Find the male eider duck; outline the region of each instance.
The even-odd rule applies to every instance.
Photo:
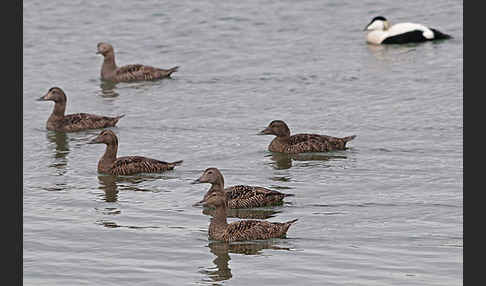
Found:
[[[132,156],[116,157],[118,146],[118,139],[114,132],[110,130],[104,130],[96,137],[87,143],[90,144],[96,144],[103,143],[107,145],[104,155],[101,158],[98,163],[98,172],[113,175],[131,175],[139,173],[156,173],[168,170],[172,170],[175,166],[179,165],[183,162],[182,160],[173,162],[170,163],[140,156]]]
[[[55,105],[52,113],[48,119],[46,126],[48,130],[51,130],[65,132],[72,132],[90,129],[95,129],[113,127],[117,124],[118,120],[124,116],[124,115],[113,117],[102,116],[85,113],[80,113],[65,115],[65,113],[67,98],[63,90],[58,87],[52,87],[45,95],[37,99],[39,101],[54,101]]]
[[[261,240],[275,238],[285,237],[288,229],[297,219],[281,223],[256,220],[241,220],[227,224],[227,209],[228,205],[227,196],[223,189],[224,187],[223,177],[217,168],[207,168],[201,177],[194,182],[199,183],[208,183],[212,184],[213,191],[204,202],[204,206],[216,208],[211,220],[208,231],[209,238],[215,240],[219,240],[227,242],[250,240]]]
[[[279,205],[283,204],[284,197],[291,196],[295,196],[292,194],[287,194],[257,186],[239,185],[224,188],[228,203],[228,208],[232,209],[251,208],[263,207]],[[219,189],[218,184],[212,184],[211,188],[207,192],[201,201],[194,205],[200,205],[204,204],[212,193]],[[221,177],[219,178],[224,185],[224,179],[220,171],[216,169],[212,173],[208,175]],[[200,183],[197,179],[194,183]]]
[[[426,27],[424,25],[412,23],[400,23],[390,26],[389,22],[383,16],[379,16],[372,19],[370,23],[363,29],[370,31],[367,36],[367,43],[379,45],[382,44],[395,44],[414,43],[434,40],[447,39],[452,37],[435,29]]]
[[[346,143],[356,137],[356,135],[349,136],[341,138],[324,135],[312,134],[302,134],[290,135],[290,130],[285,122],[281,120],[274,120],[263,130],[258,135],[273,135],[278,136],[272,140],[267,150],[274,152],[278,152],[290,154],[294,154],[308,152],[325,152],[335,150],[346,150]]]
[[[134,64],[117,67],[115,60],[114,47],[107,43],[101,42],[97,44],[97,54],[100,54],[104,56],[104,60],[101,69],[101,78],[104,80],[115,82],[144,81],[166,78],[170,77],[170,75],[178,70],[178,66],[167,69],[162,69],[139,64]]]

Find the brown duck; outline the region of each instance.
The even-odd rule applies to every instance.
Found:
[[[118,140],[114,132],[110,130],[104,130],[96,137],[87,143],[90,144],[94,144],[103,143],[107,145],[104,155],[101,158],[98,163],[98,172],[114,175],[130,175],[138,173],[155,173],[174,169],[175,166],[179,165],[183,162],[182,160],[170,163],[140,156],[126,156],[117,158]]]
[[[178,66],[168,69],[162,69],[150,66],[138,64],[134,64],[117,67],[115,60],[114,47],[107,43],[101,42],[97,44],[97,54],[100,54],[104,56],[104,60],[101,69],[101,78],[108,81],[117,82],[144,81],[166,78],[170,77],[170,75],[178,70]]]
[[[291,224],[297,221],[297,219],[282,223],[256,220],[242,220],[228,224],[227,221],[227,197],[224,191],[224,180],[222,175],[217,168],[209,168],[204,171],[202,176],[193,183],[211,183],[213,190],[204,203],[204,206],[215,208],[214,216],[211,219],[208,232],[210,239],[226,241],[230,242],[233,241],[256,240],[264,239],[285,237],[288,230]]]
[[[292,194],[287,194],[261,187],[257,186],[240,185],[236,185],[224,189],[227,198],[228,204],[228,208],[232,209],[251,208],[263,207],[279,205],[283,204],[283,198],[289,196],[295,196]],[[214,184],[204,196],[202,200],[195,205],[201,205],[204,203],[214,190]]]
[[[341,138],[324,135],[312,134],[302,134],[290,135],[290,130],[285,122],[281,120],[275,120],[270,123],[268,127],[261,131],[258,135],[273,135],[278,136],[272,140],[267,150],[274,152],[280,152],[290,154],[294,154],[308,152],[325,152],[335,150],[346,150],[346,143],[356,137],[356,135],[349,136]]]
[[[36,100],[41,101],[54,101],[55,103],[54,109],[47,121],[46,126],[48,130],[67,132],[72,132],[90,129],[96,129],[109,127],[113,127],[117,124],[118,120],[124,116],[124,115],[113,117],[102,116],[85,113],[80,113],[65,115],[65,113],[67,98],[63,90],[58,87],[52,87],[45,95]]]

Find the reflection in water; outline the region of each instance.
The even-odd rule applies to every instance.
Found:
[[[43,189],[47,191],[63,191],[68,189],[68,186],[64,183],[59,183],[55,184],[53,187],[49,187],[43,188]]]
[[[334,159],[346,159],[346,156],[338,155],[330,155],[330,153],[303,153],[295,154],[275,153],[271,152],[273,153],[269,156],[273,162],[269,163],[277,170],[282,169],[288,169],[292,167],[292,160],[299,161],[326,161]]]
[[[100,220],[101,221],[97,221],[96,223],[108,228],[120,228],[139,229],[145,229],[156,228],[160,228],[156,226],[138,226],[124,225],[120,225],[112,221]]]
[[[152,176],[127,176],[129,177],[100,174],[99,173],[98,178],[100,184],[99,188],[105,192],[101,197],[104,201],[109,202],[117,202],[119,190],[117,189],[123,190],[136,191],[149,192],[153,192],[153,190],[145,189],[136,187],[135,185],[148,181],[159,179],[162,177]]]
[[[115,176],[107,175],[99,175],[98,178],[100,184],[99,189],[103,190],[105,194],[104,195],[103,199],[107,202],[116,202],[118,198],[118,191],[116,183],[116,178]]]
[[[391,62],[395,62],[403,60],[410,61],[410,55],[407,54],[415,51],[418,44],[416,43],[408,43],[410,44],[396,45],[372,45],[368,44],[367,47],[375,57],[379,60]]]
[[[108,81],[101,81],[100,87],[101,89],[101,94],[99,94],[103,97],[115,97],[119,96],[119,94],[113,90],[116,88],[116,83],[115,83]]]
[[[282,153],[272,153],[271,156],[271,158],[274,162],[270,164],[276,169],[288,169],[292,167],[292,159],[290,155]]]
[[[213,261],[216,267],[209,267],[200,271],[200,273],[206,274],[211,281],[216,282],[232,279],[232,274],[228,264],[230,259],[229,253],[248,255],[261,255],[263,249],[286,250],[290,250],[290,248],[280,247],[276,245],[276,242],[281,240],[270,239],[270,240],[247,241],[241,242],[230,242],[232,243],[217,241],[211,241],[208,245],[210,252],[217,256]]]
[[[67,163],[67,158],[66,158],[69,153],[69,147],[67,134],[63,132],[51,131],[47,131],[47,137],[48,141],[55,144],[54,162],[48,166],[58,169],[58,174],[62,175],[67,171],[65,170]]]
[[[227,215],[229,218],[252,219],[266,219],[274,217],[277,214],[281,212],[282,211],[272,209],[270,208],[256,208],[252,209],[227,209]],[[215,209],[211,208],[204,208],[202,212],[203,214],[213,216]]]

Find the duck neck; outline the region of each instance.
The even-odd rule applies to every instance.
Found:
[[[99,169],[105,169],[102,167],[109,166],[110,166],[115,162],[117,153],[117,145],[115,144],[107,144],[105,152],[99,162]]]
[[[114,73],[117,68],[115,61],[115,57],[114,54],[107,54],[104,58],[104,60],[102,65],[101,74],[102,78],[106,78],[110,75]]]
[[[227,208],[225,204],[218,206],[215,210],[212,218],[211,219],[210,228],[215,229],[223,227],[225,227],[228,225],[227,220]]]
[[[64,117],[66,106],[66,102],[64,101],[60,101],[62,102],[55,102],[55,105],[50,117],[49,120],[56,120],[61,119]]]
[[[275,140],[279,142],[280,143],[281,143],[285,144],[289,142],[290,138],[290,134],[285,134],[287,135],[280,135],[275,138]]]
[[[214,215],[211,219],[211,225],[213,228],[224,227],[227,225],[227,205],[226,203],[216,207],[216,211],[215,209]],[[217,181],[219,182],[214,183],[211,187],[210,192],[219,192],[225,194],[224,191],[224,184],[221,179]]]

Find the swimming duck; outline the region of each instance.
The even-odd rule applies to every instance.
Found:
[[[227,196],[224,190],[224,180],[220,171],[216,168],[209,168],[204,171],[201,177],[192,183],[211,183],[212,191],[202,206],[215,208],[214,216],[211,219],[208,231],[209,238],[215,240],[229,241],[257,240],[284,237],[292,223],[296,222],[297,219],[281,223],[256,220],[241,220],[227,224],[227,209],[228,205]]]
[[[290,130],[285,122],[281,120],[275,120],[270,123],[268,127],[261,131],[258,135],[273,135],[278,136],[272,140],[267,150],[274,152],[280,152],[290,154],[294,154],[306,152],[325,152],[333,150],[346,150],[346,143],[356,137],[356,135],[349,136],[341,138],[324,135],[312,134],[302,134],[290,135]]]
[[[412,43],[451,38],[451,36],[443,33],[435,29],[427,27],[421,24],[409,23],[399,23],[391,26],[385,17],[381,16],[377,16],[371,20],[371,22],[366,26],[364,30],[372,31],[367,34],[367,42],[371,44],[397,44]]]
[[[116,157],[118,146],[118,139],[114,132],[110,130],[104,130],[96,137],[87,143],[90,144],[96,144],[103,143],[107,145],[104,155],[101,158],[98,163],[98,172],[114,175],[130,175],[138,173],[155,173],[174,169],[175,166],[179,165],[183,162],[182,160],[173,162],[170,163],[140,156],[132,156]]]
[[[84,113],[80,113],[65,115],[65,113],[67,98],[63,90],[58,87],[52,87],[45,95],[37,99],[39,101],[54,101],[55,103],[54,109],[47,121],[46,128],[50,130],[65,132],[72,132],[90,129],[96,129],[109,127],[113,127],[117,124],[118,120],[124,116],[124,115],[113,117],[102,116]]]
[[[153,80],[167,78],[174,72],[178,71],[178,65],[169,69],[162,69],[150,66],[138,64],[133,64],[117,67],[115,60],[114,47],[110,44],[101,42],[97,44],[97,54],[100,54],[104,56],[104,61],[101,68],[101,79],[116,82],[125,82],[134,81]]]
[[[227,197],[228,204],[228,208],[232,209],[249,208],[253,208],[270,206],[279,205],[283,204],[283,198],[289,196],[295,196],[292,194],[287,194],[265,188],[264,187],[244,185],[236,185],[224,189],[225,193]],[[212,192],[214,192],[213,185],[204,196],[200,202],[196,203],[196,205],[200,205],[204,203]]]

